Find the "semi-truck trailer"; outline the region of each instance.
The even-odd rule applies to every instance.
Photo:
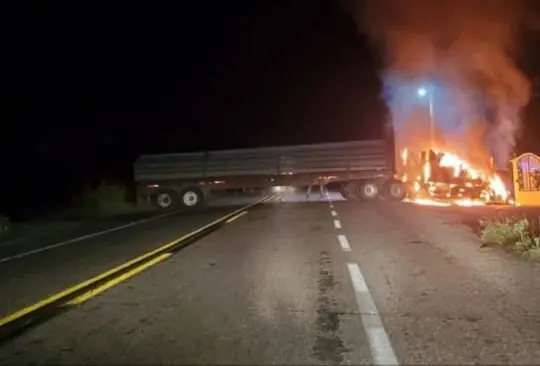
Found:
[[[403,182],[395,178],[394,163],[394,153],[386,140],[381,140],[358,141],[258,148],[151,155],[142,155],[134,162],[134,178],[138,185],[138,194],[161,209],[192,208],[201,207],[210,201],[213,192],[234,189],[267,191],[272,187],[293,186],[308,186],[318,184],[338,183],[343,197],[349,200],[372,200],[380,198],[398,201],[405,199],[406,189]]]

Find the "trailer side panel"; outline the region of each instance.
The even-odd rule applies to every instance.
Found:
[[[383,140],[349,142],[262,148],[254,149],[228,150],[181,154],[144,155],[139,158],[134,165],[135,181],[142,182],[177,180],[187,180],[213,178],[260,176],[273,176],[318,173],[325,173],[354,172],[372,170],[388,170],[390,166],[388,151]]]

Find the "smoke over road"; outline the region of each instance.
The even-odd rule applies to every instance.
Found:
[[[481,131],[485,147],[489,149],[499,165],[506,162],[515,144],[515,137],[520,125],[519,112],[528,103],[530,95],[530,83],[515,61],[519,51],[518,39],[527,19],[526,1],[518,0],[434,0],[350,0],[348,6],[360,30],[368,35],[380,49],[384,59],[385,68],[382,76],[397,135],[413,118],[421,119],[417,114],[414,118],[410,112],[415,97],[413,89],[426,80],[436,85],[433,117],[440,131]],[[448,140],[452,139],[452,133],[448,133]],[[464,141],[463,136],[458,139]]]

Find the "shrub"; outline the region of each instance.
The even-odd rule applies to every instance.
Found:
[[[540,239],[536,229],[527,218],[516,218],[508,217],[500,219],[483,220],[481,223],[483,228],[481,234],[482,241],[486,244],[494,244],[510,248],[521,253],[524,253],[531,257],[540,259]]]
[[[9,217],[0,214],[0,240],[5,238],[9,234],[11,226],[11,223]]]
[[[137,201],[134,189],[130,190],[128,186],[120,184],[112,184],[104,182],[95,187],[87,187],[72,199],[71,203],[67,208],[56,211],[53,215],[56,219],[60,219],[64,221],[73,221],[97,219],[104,217],[125,214],[137,213],[143,211],[154,210],[153,206],[141,200]]]
[[[487,244],[494,244],[504,246],[511,246],[513,245],[527,235],[529,225],[526,219],[519,220],[507,217],[508,218],[486,220],[482,220],[481,223],[482,228],[481,235],[482,241]]]
[[[127,187],[117,184],[110,184],[103,182],[95,188],[85,188],[82,192],[73,202],[69,211],[68,215],[72,217],[79,218],[97,217],[107,215],[113,215],[132,211],[136,208],[135,204],[128,202],[127,198],[128,196]]]

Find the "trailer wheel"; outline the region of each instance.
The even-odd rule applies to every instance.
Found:
[[[371,180],[367,180],[359,182],[358,187],[358,194],[361,199],[365,201],[369,201],[374,200],[378,198],[380,193],[380,187],[377,181]]]
[[[180,195],[180,202],[183,207],[191,209],[199,207],[204,204],[204,196],[201,190],[196,187],[190,187],[183,189]]]
[[[407,193],[406,187],[405,187],[404,183],[398,180],[393,179],[386,181],[383,185],[383,195],[387,200],[392,201],[402,201],[406,197]]]
[[[178,198],[177,194],[171,190],[166,190],[155,193],[152,200],[154,205],[160,209],[165,210],[172,209],[177,206]]]
[[[344,199],[350,200],[351,199],[348,190],[346,190],[345,185],[341,185],[339,190],[341,195]]]
[[[357,191],[357,187],[354,183],[350,182],[348,183],[342,184],[340,188],[340,193],[343,198],[354,201],[354,200],[358,200]]]

